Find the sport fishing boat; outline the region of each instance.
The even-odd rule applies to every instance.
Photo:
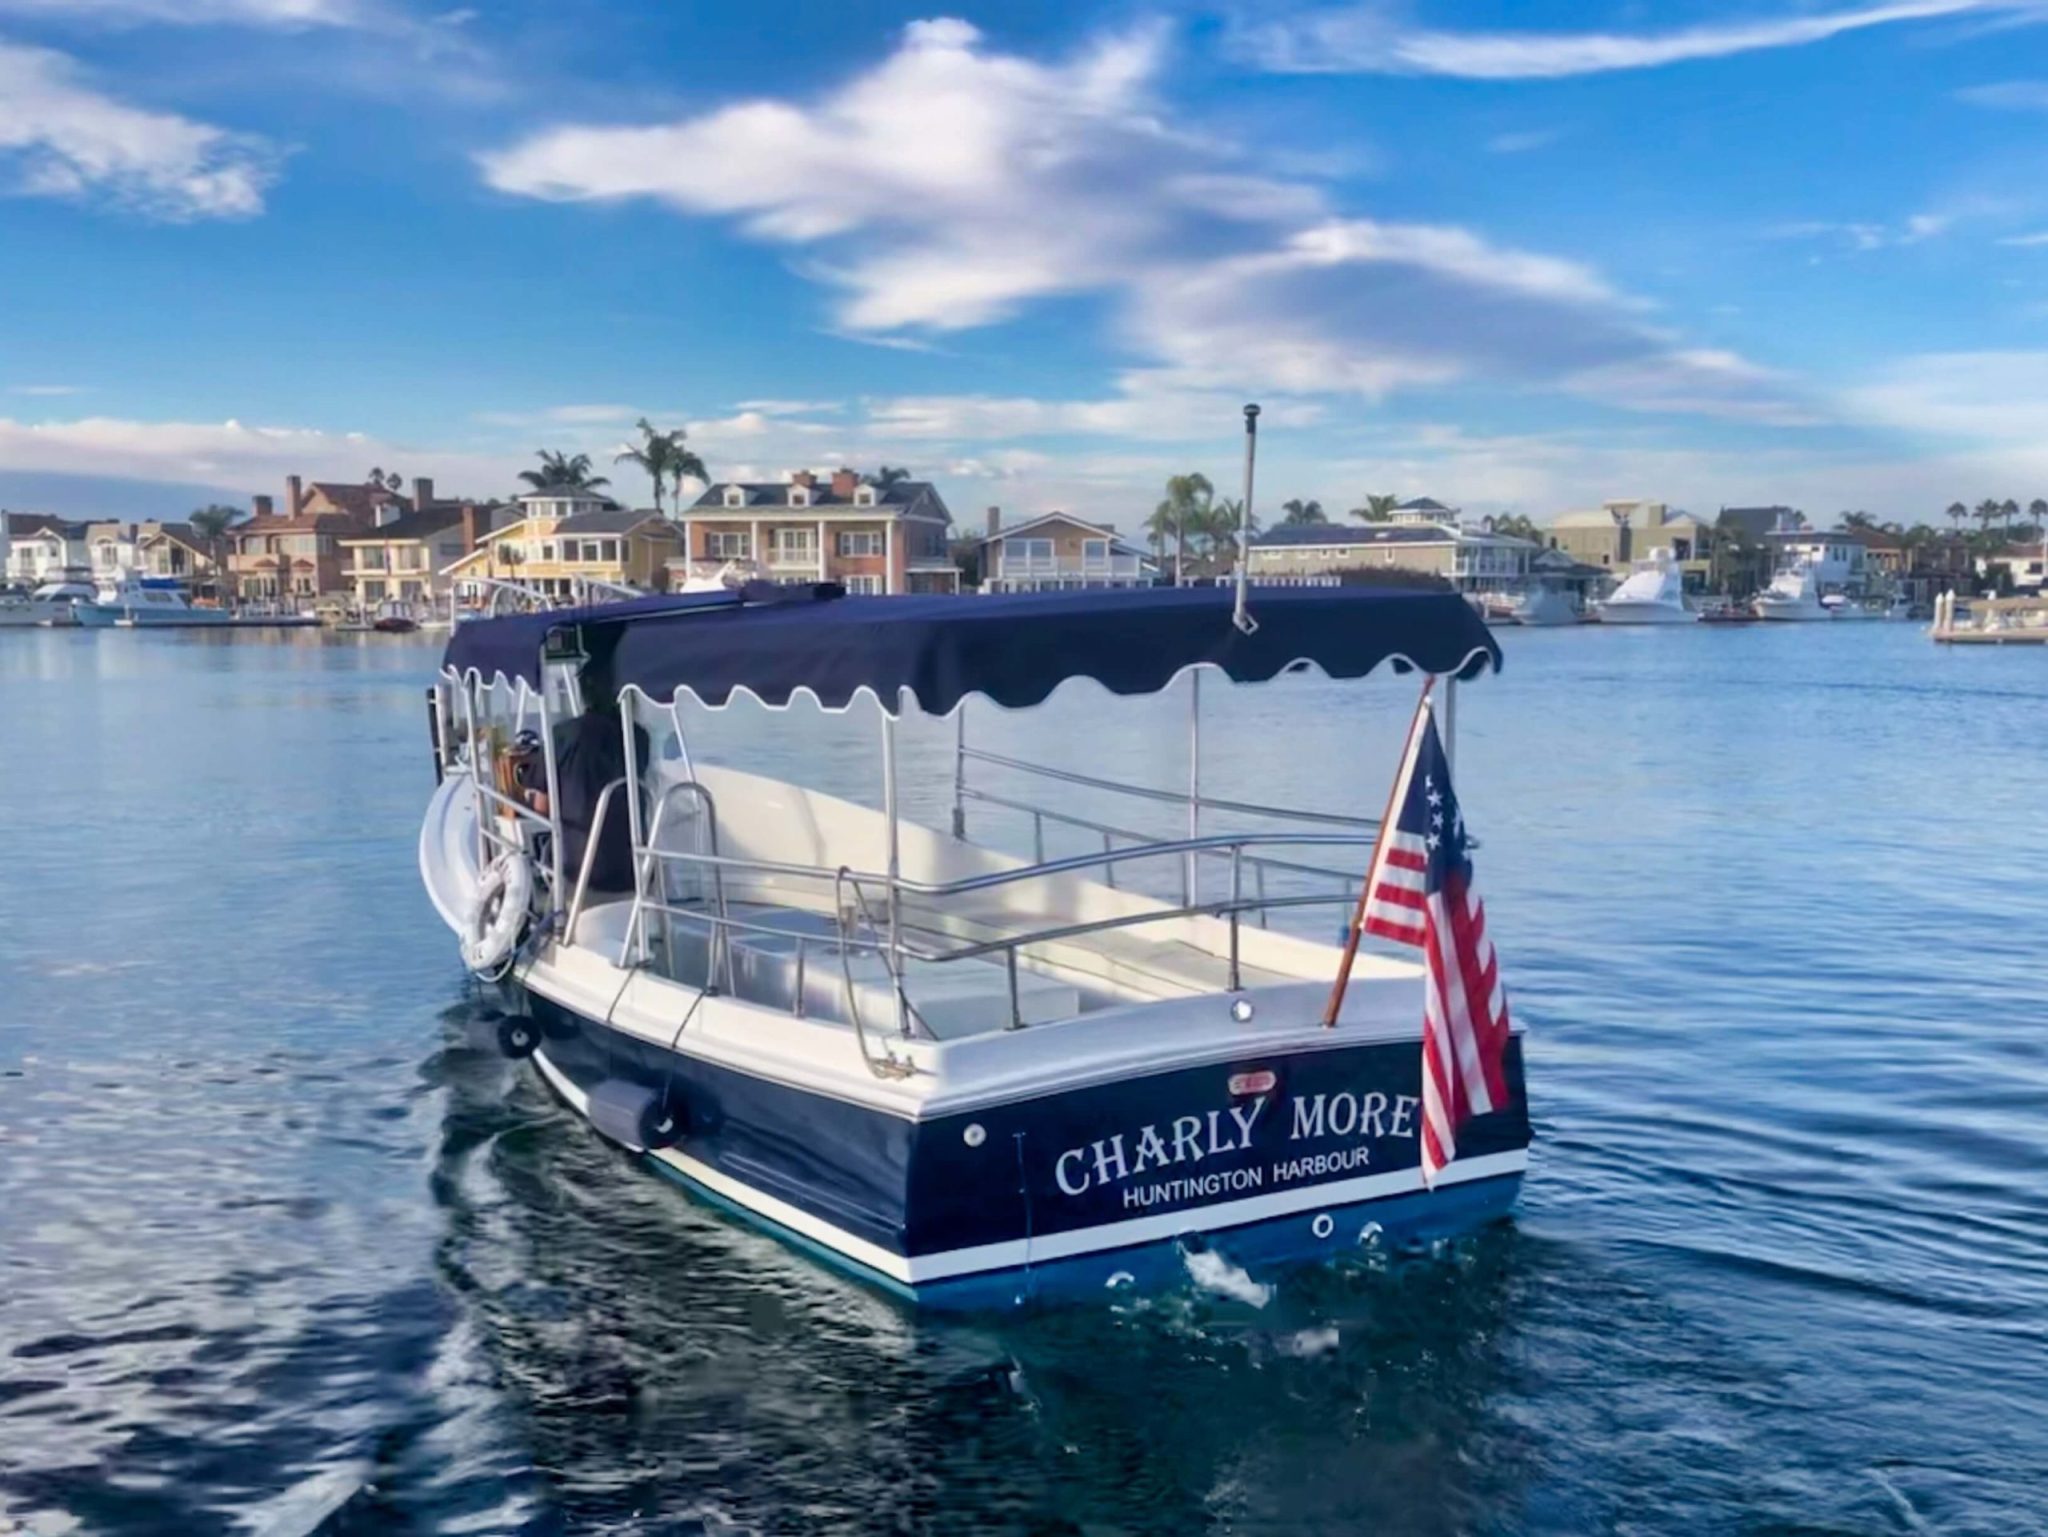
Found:
[[[1499,667],[1499,648],[1470,604],[1449,589],[1293,588],[1200,588],[849,598],[834,586],[755,586],[470,620],[453,631],[428,704],[438,780],[418,846],[423,882],[471,968],[502,994],[497,1040],[606,1137],[710,1201],[887,1290],[931,1305],[976,1307],[1185,1278],[1196,1249],[1247,1271],[1461,1233],[1506,1215],[1521,1185],[1529,1139],[1520,1034],[1506,1012],[1450,786],[1458,683]],[[1356,680],[1385,663],[1429,678],[1382,820],[1223,799],[1201,788],[1202,691],[1213,678],[1250,686],[1308,668]],[[970,742],[969,710],[1034,708],[1075,677],[1124,696],[1183,691],[1189,700],[1186,794],[992,752]],[[872,805],[697,755],[678,704],[718,712],[740,698],[874,722]],[[944,827],[909,820],[898,781],[900,718],[951,717],[951,817]],[[1170,818],[1175,837],[1151,837],[1075,809],[1081,790]],[[973,837],[981,818],[1024,817],[1037,830],[1028,859]],[[1047,857],[1046,828],[1086,842],[1081,853]],[[1411,947],[1389,955],[1359,946],[1361,928]],[[824,772],[851,776],[841,727]],[[1053,787],[1050,804],[1032,804],[1012,782]]]
[[[1681,570],[1660,553],[1659,557],[1637,563],[1629,576],[1611,596],[1596,607],[1600,623],[1637,625],[1697,622],[1699,615],[1685,603]]]
[[[1821,599],[1811,565],[1802,561],[1778,570],[1769,584],[1754,600],[1755,611],[1760,619],[1782,622],[1810,622],[1825,621],[1836,617],[1834,611]]]

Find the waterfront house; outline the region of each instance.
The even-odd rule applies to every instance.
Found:
[[[438,568],[440,576],[453,584],[458,600],[474,603],[486,602],[487,580],[514,581],[554,597],[575,597],[592,581],[651,591],[667,582],[666,568],[682,543],[678,526],[651,509],[629,509],[598,492],[582,487],[552,484],[516,497],[516,518],[487,532],[479,532],[474,548]]]
[[[337,541],[346,558],[344,574],[351,605],[365,613],[389,601],[412,606],[438,606],[446,602],[455,582],[448,571],[477,548],[483,536],[496,528],[499,509],[468,503],[437,502],[428,495],[424,511],[379,507],[372,527],[342,537]]]
[[[1704,520],[1662,502],[1637,499],[1609,499],[1594,509],[1567,511],[1556,516],[1551,523],[1551,544],[1581,563],[1625,574],[1634,563],[1658,558],[1660,554],[1679,567],[1690,590],[1708,585],[1712,572],[1713,532]]]
[[[253,516],[228,530],[228,584],[237,598],[271,602],[290,601],[304,606],[321,597],[338,597],[344,589],[343,562],[338,540],[368,525],[374,504],[367,494],[354,507],[322,501],[310,509],[300,493],[296,476],[288,479],[288,511],[277,513],[272,497],[260,494],[252,499]]]
[[[0,514],[6,520],[8,549],[5,575],[8,580],[29,586],[65,579],[67,575],[82,578],[90,566],[86,524],[43,514],[7,514]]]
[[[2044,588],[2044,573],[2048,573],[2048,541],[2037,540],[2024,543],[2011,543],[2002,549],[1979,558],[1977,564],[1980,576],[1987,590],[1999,592],[2010,591],[2019,594],[2040,594]]]
[[[979,542],[982,592],[1046,591],[1067,589],[1151,586],[1158,570],[1144,550],[1118,537],[1113,527],[1091,522],[1061,511],[1044,514],[1005,529],[1000,526],[998,509],[989,509],[989,527]]]
[[[672,566],[673,578],[713,576],[731,564],[778,581],[833,581],[856,593],[957,592],[960,575],[948,549],[952,517],[935,487],[925,481],[899,480],[885,486],[845,468],[826,478],[801,470],[782,483],[715,482],[678,515],[687,543]]]
[[[1396,525],[1409,526],[1424,525],[1456,528],[1462,524],[1462,510],[1448,506],[1429,496],[1421,496],[1398,503],[1387,515],[1386,521]]]
[[[1311,585],[1335,584],[1352,572],[1400,569],[1438,575],[1465,592],[1518,592],[1526,586],[1532,560],[1540,549],[1533,541],[1521,537],[1442,524],[1417,522],[1408,524],[1391,523],[1279,525],[1252,537],[1247,572],[1253,581]]]

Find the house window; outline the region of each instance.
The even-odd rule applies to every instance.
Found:
[[[745,505],[745,494],[742,488],[737,486],[728,486],[724,493],[724,505],[728,507],[741,507]]]
[[[842,581],[848,593],[852,595],[883,595],[882,577],[874,574],[856,574],[843,577]]]
[[[817,531],[811,528],[780,528],[774,531],[772,548],[775,561],[779,563],[810,562],[818,558]]]
[[[854,505],[858,507],[874,507],[876,500],[874,487],[864,485],[856,488],[854,495]]]
[[[796,507],[807,507],[811,504],[810,491],[808,487],[797,485],[791,485],[789,493],[789,505]]]
[[[1108,564],[1109,548],[1107,539],[1092,539],[1083,540],[1083,554],[1084,562],[1097,565]]]
[[[1023,538],[1015,541],[1020,559],[1028,564],[1051,564],[1053,559],[1053,541],[1049,538]]]
[[[837,536],[837,552],[841,557],[878,556],[885,553],[885,536],[881,530],[849,530],[839,532]]]
[[[736,530],[730,531],[706,531],[704,539],[705,558],[716,559],[751,559],[751,541],[749,532]]]

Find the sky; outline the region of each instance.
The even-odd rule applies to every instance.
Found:
[[[1172,474],[1198,470],[1238,494],[1244,402],[1262,403],[1257,508],[1312,497],[1336,514],[1378,492],[1536,518],[1618,497],[1934,520],[1951,501],[2048,495],[2048,0],[1755,0],[1744,5],[1466,2],[924,5],[552,0],[0,0],[0,506],[78,515],[178,516],[200,501],[279,491],[285,474],[357,480],[373,465],[478,498],[506,494],[538,448],[588,452],[606,466],[640,416],[678,426],[721,479],[896,463],[937,481],[960,522],[1062,508],[1133,530]],[[618,489],[645,502],[645,483],[620,466]]]

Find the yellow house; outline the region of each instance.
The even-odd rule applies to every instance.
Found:
[[[482,537],[474,551],[442,568],[460,600],[474,604],[485,601],[489,580],[512,581],[554,597],[582,597],[592,581],[653,592],[665,583],[665,563],[681,550],[678,527],[654,511],[625,508],[584,487],[548,486],[518,497],[519,519]]]

